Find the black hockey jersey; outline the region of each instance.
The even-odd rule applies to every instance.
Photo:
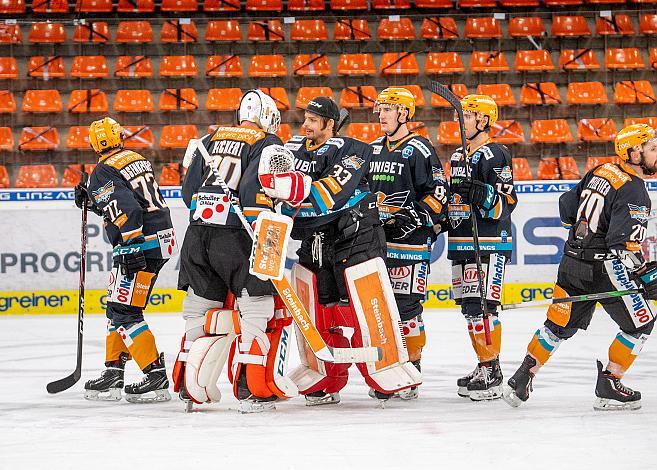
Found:
[[[487,212],[481,209],[473,211],[477,218],[479,242],[482,255],[498,253],[510,258],[513,246],[511,222],[511,214],[517,205],[517,198],[514,187],[511,155],[506,147],[490,141],[475,150],[470,150],[470,158],[471,178],[490,185],[493,189],[492,209]],[[450,183],[451,191],[448,212],[451,227],[448,240],[448,258],[452,260],[474,259],[474,244],[470,217],[471,209],[469,204],[465,204],[459,190],[459,182],[467,177],[467,168],[462,149],[458,148],[451,157]]]
[[[371,147],[366,143],[347,137],[333,137],[321,145],[312,146],[309,140],[303,136],[294,136],[286,143],[286,147],[293,152],[296,159],[296,169],[310,176],[313,180],[309,197],[301,206],[295,218],[293,234],[296,239],[302,231],[324,225],[338,218],[342,211],[359,203],[369,192],[367,177],[367,171],[371,156]],[[291,215],[295,213],[295,209],[285,211]]]
[[[131,244],[131,249],[137,247],[144,251],[144,255],[151,258],[169,258],[176,249],[170,212],[156,181],[151,163],[143,156],[130,150],[122,149],[105,155],[99,160],[90,177],[88,190],[94,204],[102,209],[105,227],[108,238],[115,248],[121,245]],[[138,245],[133,243],[144,236],[144,241]]]
[[[201,140],[218,172],[231,191],[233,197],[237,198],[244,214],[249,222],[253,222],[261,211],[272,209],[272,199],[265,195],[258,179],[258,167],[262,150],[269,145],[283,145],[278,136],[247,126],[221,127]],[[182,187],[183,198],[190,211],[190,224],[241,227],[242,224],[233,209],[228,198],[218,184],[215,172],[197,149],[192,156]]]
[[[626,164],[607,163],[590,170],[578,184],[560,197],[559,206],[562,223],[571,229],[563,252],[575,257],[591,260],[608,258],[611,250],[631,251],[642,260],[641,248],[647,229],[647,223],[651,209],[651,202],[643,180]]]
[[[427,139],[417,134],[412,134],[392,144],[383,136],[371,143],[373,156],[369,166],[368,181],[372,192],[376,193],[381,221],[387,219],[403,207],[411,207],[428,215],[431,224],[416,230],[405,240],[387,242],[387,256],[389,264],[411,264],[430,259],[431,245],[436,237],[432,226],[438,224],[443,225],[442,229],[446,230],[447,210],[448,186],[444,171],[432,145]]]

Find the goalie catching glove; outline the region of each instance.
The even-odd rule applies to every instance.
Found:
[[[295,171],[295,159],[291,151],[280,145],[272,145],[265,148],[262,152],[258,169],[258,176],[261,184],[266,195],[272,198],[285,201],[295,207],[308,197],[312,181],[310,177],[299,171]]]
[[[433,224],[428,214],[412,207],[403,207],[384,223],[383,227],[387,238],[394,240],[402,240],[407,238],[417,229],[424,226],[432,226]]]

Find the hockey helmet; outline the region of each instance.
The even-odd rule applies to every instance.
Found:
[[[629,161],[629,150],[635,147],[650,141],[656,137],[656,131],[650,126],[646,124],[640,123],[630,125],[622,129],[616,136],[614,144],[616,153],[622,161]]]
[[[98,153],[102,153],[108,150],[121,146],[122,142],[122,128],[120,124],[110,117],[105,118],[92,122],[89,128],[89,139],[91,147]]]
[[[275,133],[278,129],[280,125],[281,119],[280,113],[274,101],[271,97],[260,90],[254,89],[248,91],[242,96],[238,113],[239,122],[248,121],[255,123],[263,130],[270,133]]]
[[[415,97],[408,89],[400,87],[389,87],[380,92],[376,100],[374,108],[374,113],[379,113],[379,106],[383,104],[391,105],[395,105],[398,107],[405,107],[408,111],[408,120],[412,119],[415,113]]]
[[[492,98],[486,95],[470,94],[461,99],[461,105],[464,112],[469,112],[480,113],[489,117],[488,127],[492,127],[498,119],[498,106]]]

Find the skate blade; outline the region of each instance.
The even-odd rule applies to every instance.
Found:
[[[306,402],[306,406],[313,406],[332,405],[340,403],[340,397],[338,393],[332,393],[322,397],[315,397],[305,396]]]
[[[502,386],[494,386],[486,390],[475,390],[469,391],[469,398],[473,401],[490,401],[502,398]]]
[[[121,395],[122,388],[112,388],[112,389],[100,391],[98,390],[85,390],[84,397],[86,400],[95,401],[120,401],[122,398],[122,393]]]
[[[184,408],[185,413],[190,413],[193,411],[193,407],[194,403],[192,400],[186,400],[185,403],[185,410]]]
[[[510,387],[506,387],[503,391],[502,398],[506,403],[512,407],[516,408],[520,406],[523,402],[523,401],[519,399],[515,393],[514,389]]]
[[[625,403],[610,399],[600,398],[596,398],[593,406],[594,410],[599,411],[614,411],[633,410],[637,410],[642,407],[641,400],[630,402],[625,402]]]
[[[171,400],[171,397],[167,389],[160,389],[152,392],[148,392],[144,394],[130,394],[126,393],[125,397],[127,402],[134,403],[138,403],[142,404],[147,403],[166,402]]]
[[[414,390],[410,389],[406,389],[394,394],[392,398],[397,398],[402,400],[404,401],[408,401],[418,399],[419,395],[419,392],[417,388]]]
[[[470,393],[467,389],[467,387],[459,387],[457,392],[458,396],[465,398],[469,398],[470,397]]]
[[[276,409],[274,401],[266,402],[257,402],[246,400],[240,400],[238,410],[242,414],[246,414],[259,413],[269,411],[273,411]]]

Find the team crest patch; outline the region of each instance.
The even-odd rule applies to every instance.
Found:
[[[432,166],[432,176],[433,180],[438,182],[442,182],[446,181],[445,173],[443,169],[443,168]]]
[[[502,181],[507,182],[511,181],[512,179],[512,172],[510,167],[509,166],[505,166],[501,168],[494,168],[494,170]]]
[[[648,220],[650,216],[650,212],[647,206],[639,206],[634,204],[628,203],[629,212],[631,218],[637,220],[642,223],[644,223]]]
[[[407,159],[412,156],[413,152],[413,147],[409,145],[402,150],[402,157],[406,159]]]
[[[113,181],[109,181],[108,183],[96,190],[92,192],[92,194],[96,203],[104,203],[108,201],[114,191],[114,186]]]
[[[451,224],[453,228],[458,227],[464,219],[470,218],[471,210],[468,204],[463,203],[462,199],[460,195],[456,193],[452,193],[450,202],[448,205],[448,216]]]
[[[319,156],[320,156],[327,152],[329,148],[329,146],[327,145],[323,145],[322,147],[317,150],[316,154]]]
[[[342,159],[342,164],[347,168],[358,170],[360,169],[365,162],[365,160],[355,155],[351,155]]]

